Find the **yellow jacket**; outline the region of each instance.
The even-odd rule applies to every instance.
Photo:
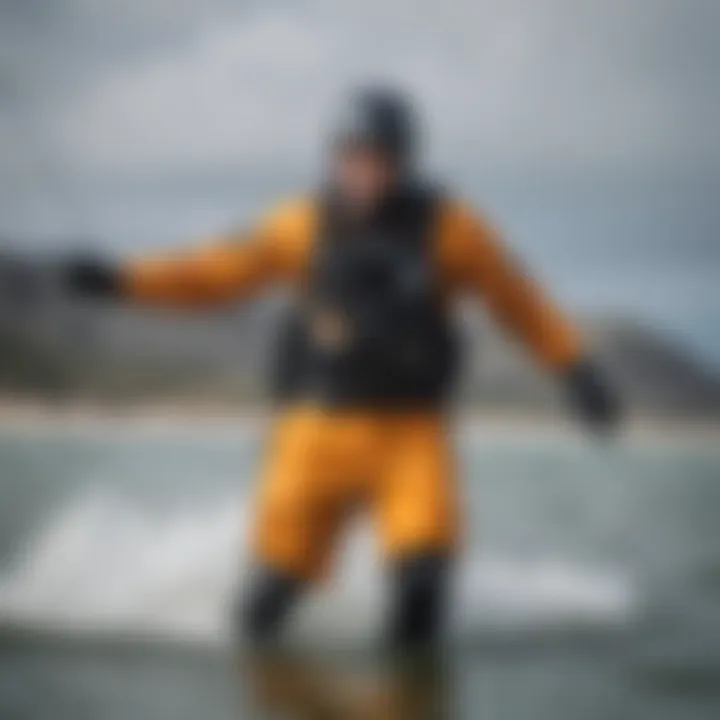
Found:
[[[319,205],[310,198],[281,204],[254,231],[216,239],[196,249],[163,257],[144,258],[126,265],[122,274],[123,290],[128,297],[140,302],[190,308],[214,306],[248,295],[268,284],[280,282],[303,284],[317,233]],[[579,358],[580,342],[575,329],[531,278],[526,275],[503,246],[494,230],[483,220],[457,201],[445,200],[437,216],[434,251],[441,285],[448,299],[468,291],[482,298],[500,323],[518,337],[543,364],[556,368],[567,367]]]

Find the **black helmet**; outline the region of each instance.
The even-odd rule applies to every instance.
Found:
[[[392,89],[384,87],[365,87],[351,93],[343,107],[334,129],[333,138],[335,145],[355,144],[375,148],[387,154],[398,162],[405,164],[410,163],[415,150],[417,129],[414,109],[408,98],[403,94]]]

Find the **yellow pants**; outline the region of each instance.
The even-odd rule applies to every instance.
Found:
[[[450,439],[443,416],[435,413],[330,412],[310,407],[298,407],[285,413],[279,420],[272,436],[261,483],[254,539],[256,557],[263,563],[305,579],[311,579],[325,572],[338,532],[350,514],[360,508],[368,508],[378,532],[383,552],[393,558],[427,550],[451,550],[456,543],[458,530],[455,474]]]

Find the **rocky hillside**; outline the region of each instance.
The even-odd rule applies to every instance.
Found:
[[[273,298],[208,316],[190,317],[169,313],[140,311],[106,305],[93,306],[72,302],[58,290],[51,267],[22,263],[0,256],[0,394],[27,394],[49,398],[89,398],[122,401],[168,398],[207,399],[230,403],[257,402],[265,397],[274,331],[283,299]],[[656,417],[720,418],[720,375],[699,363],[686,350],[654,330],[627,319],[586,318],[582,323],[588,339],[635,413]],[[461,398],[468,405],[553,413],[561,404],[557,386],[478,312],[469,312],[461,318],[468,348]]]

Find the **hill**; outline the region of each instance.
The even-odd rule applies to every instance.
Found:
[[[90,399],[102,401],[205,400],[229,404],[256,403],[265,399],[276,321],[285,301],[276,296],[211,315],[193,316],[73,302],[59,292],[52,267],[0,256],[0,394],[27,395],[44,399]],[[634,414],[668,418],[720,418],[720,374],[700,364],[686,349],[658,331],[627,318],[581,318],[581,327]],[[546,413],[556,412],[561,404],[557,385],[477,311],[461,312],[468,351],[460,397],[470,407],[494,407]]]

